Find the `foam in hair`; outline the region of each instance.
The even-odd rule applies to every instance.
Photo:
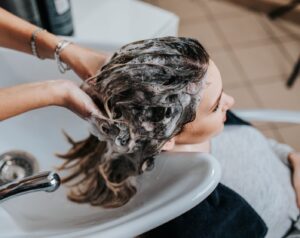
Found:
[[[209,59],[208,54],[198,41],[189,38],[171,37],[164,37],[135,42],[126,45],[113,55],[110,60],[95,77],[87,81],[87,85],[83,88],[99,108],[102,116],[94,115],[88,119],[91,135],[82,141],[74,142],[71,138],[66,137],[73,147],[66,154],[58,156],[66,160],[60,168],[72,171],[62,182],[73,182],[68,198],[76,202],[86,203],[107,208],[119,207],[127,203],[137,191],[135,183],[135,178],[146,170],[153,167],[154,159],[165,143],[180,132],[185,124],[194,120],[204,83],[203,79],[207,70]]]

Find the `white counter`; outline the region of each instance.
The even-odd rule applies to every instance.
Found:
[[[179,19],[175,14],[143,2],[135,0],[91,0],[87,1],[77,0],[71,0],[72,13],[75,31],[74,37],[74,41],[83,43],[88,42],[89,45],[95,45],[103,50],[113,51],[119,48],[123,45],[136,40],[151,38],[165,36],[177,36]]]

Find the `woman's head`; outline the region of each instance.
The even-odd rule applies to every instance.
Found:
[[[184,38],[167,37],[136,42],[122,47],[120,51],[114,54],[109,63],[103,67],[100,74],[87,82],[89,86],[85,89],[101,110],[104,118],[97,120],[96,132],[102,140],[111,140],[114,150],[127,153],[132,151],[133,147],[137,147],[146,140],[160,148],[162,143],[178,134],[186,123],[194,120],[202,91],[205,84],[205,77],[209,63],[209,56],[202,46],[195,40]]]
[[[135,194],[134,177],[150,167],[153,162],[153,156],[160,152],[164,144],[173,138],[177,138],[179,143],[185,143],[186,139],[192,133],[189,127],[194,119],[201,121],[201,98],[209,97],[220,89],[216,89],[209,93],[204,94],[209,88],[206,81],[218,71],[214,68],[209,69],[213,64],[204,48],[195,40],[187,38],[167,37],[136,42],[122,47],[102,69],[98,76],[88,81],[84,88],[86,92],[90,95],[102,113],[101,117],[93,117],[94,132],[101,141],[92,135],[85,140],[76,143],[69,138],[74,147],[63,157],[68,160],[61,167],[65,169],[73,168],[73,172],[64,181],[69,181],[80,177],[68,197],[78,202],[89,202],[94,205],[99,205],[105,207],[117,207],[123,205]],[[210,116],[204,123],[212,119],[218,122],[217,116]],[[208,129],[202,129],[202,133],[211,134]],[[202,139],[198,134],[194,138]],[[202,128],[197,128],[200,134]]]
[[[177,144],[191,144],[200,143],[208,140],[222,131],[224,127],[224,123],[226,119],[226,111],[232,107],[234,103],[234,99],[223,91],[222,79],[219,71],[217,67],[214,62],[210,59],[208,69],[206,75],[206,84],[203,90],[203,92],[199,106],[196,112],[196,118],[191,122],[185,125],[181,133],[172,139],[172,145]],[[172,146],[168,145],[169,149],[172,149]]]

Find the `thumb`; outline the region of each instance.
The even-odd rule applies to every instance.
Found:
[[[88,118],[92,115],[98,115],[100,112],[96,105],[88,94],[86,93],[76,85],[75,84],[71,84],[68,88],[68,92],[65,106],[72,111],[82,118],[86,120]]]
[[[77,99],[79,104],[79,108],[78,108],[82,113],[83,119],[87,119],[91,117],[92,115],[97,117],[102,116],[102,115],[96,104],[93,101],[85,92],[81,91],[81,92]]]

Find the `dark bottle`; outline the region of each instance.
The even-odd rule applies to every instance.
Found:
[[[43,26],[46,29],[50,32],[57,35],[64,35],[69,36],[73,34],[73,23],[72,18],[70,1],[68,0],[37,0],[38,5]]]
[[[36,0],[0,0],[0,6],[13,14],[25,20],[30,22],[35,25],[42,27],[43,27],[40,16],[39,11]]]

